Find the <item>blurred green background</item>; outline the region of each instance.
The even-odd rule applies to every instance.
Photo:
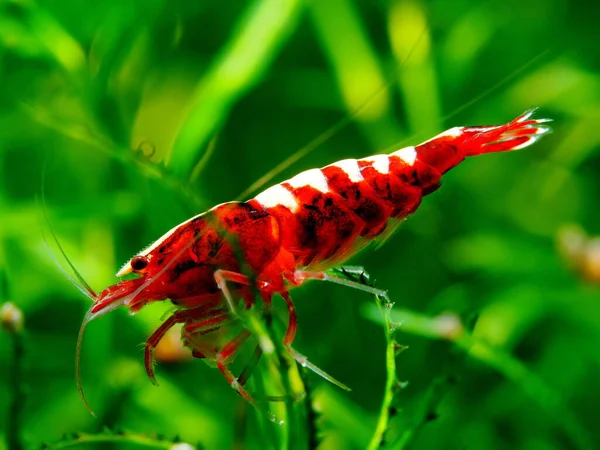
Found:
[[[380,250],[367,249],[350,262],[365,267],[395,302],[393,317],[400,325],[394,338],[406,348],[396,359],[399,384],[383,449],[533,449],[600,448],[597,411],[600,406],[600,296],[589,275],[600,263],[586,253],[585,238],[575,233],[559,253],[556,242],[562,226],[575,222],[592,234],[600,232],[598,201],[600,158],[600,57],[597,26],[599,7],[561,0],[443,1],[262,0],[221,2],[172,0],[120,1],[0,0],[0,301],[12,301],[25,315],[21,337],[0,334],[0,448],[39,447],[45,442],[62,449],[76,444],[75,432],[100,441],[105,430],[126,430],[119,443],[77,444],[87,448],[167,447],[173,438],[206,448],[303,448],[316,429],[323,449],[364,449],[372,438],[384,391],[386,339],[369,295],[342,287],[313,282],[293,292],[300,320],[295,348],[354,390],[348,394],[310,372],[306,377],[318,418],[294,424],[297,441],[284,437],[291,424],[273,425],[241,400],[216,370],[198,360],[158,364],[158,389],[144,375],[139,344],[157,327],[168,305],[155,305],[133,317],[119,310],[90,324],[84,338],[82,364],[84,388],[100,419],[89,416],[75,388],[75,341],[89,301],[75,290],[57,268],[41,237],[49,222],[73,264],[97,292],[118,280],[113,275],[128,258],[178,223],[221,202],[248,197],[303,170],[418,143],[451,126],[502,124],[530,107],[539,106],[538,116],[554,118],[554,134],[526,151],[471,159],[445,176],[443,188],[430,197]],[[21,363],[14,365],[15,342],[24,344]],[[68,266],[51,241],[50,250],[64,267]]]

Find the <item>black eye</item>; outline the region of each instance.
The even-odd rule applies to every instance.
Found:
[[[131,266],[134,271],[140,271],[147,267],[147,266],[149,262],[147,258],[143,256],[135,256],[131,261]]]

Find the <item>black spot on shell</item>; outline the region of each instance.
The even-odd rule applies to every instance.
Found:
[[[175,280],[185,272],[197,266],[197,264],[192,260],[189,260],[182,262],[174,266],[172,270],[172,280]]]
[[[421,183],[418,176],[419,175],[417,170],[415,168],[412,173],[412,178],[411,185],[415,186],[419,186]]]
[[[323,196],[320,192],[315,195],[314,196],[312,200],[312,204],[314,205],[318,205],[321,201]]]
[[[359,207],[354,210],[354,212],[357,216],[363,220],[368,223],[379,218],[382,213],[382,209],[380,205],[373,201],[369,199],[365,199],[360,205]]]

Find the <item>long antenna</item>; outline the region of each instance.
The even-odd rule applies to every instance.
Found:
[[[85,316],[81,325],[77,340],[76,351],[76,367],[75,371],[76,379],[76,384],[78,392],[83,403],[86,408],[94,418],[98,418],[90,406],[85,396],[83,389],[81,373],[81,357],[82,341],[85,329],[87,325],[92,318],[91,307],[87,312]]]
[[[89,285],[68,257],[57,237],[52,227],[49,219],[45,196],[45,180],[46,176],[47,160],[45,161],[42,173],[41,200],[42,204],[41,207],[46,224],[54,242],[75,276],[76,280],[65,271],[62,266],[57,260],[48,243],[43,228],[42,229],[42,237],[47,250],[51,258],[57,267],[66,278],[84,295],[92,300],[96,300],[97,296],[93,289]]]

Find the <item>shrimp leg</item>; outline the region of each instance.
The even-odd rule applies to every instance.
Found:
[[[249,286],[256,285],[266,305],[270,305],[271,301],[272,293],[269,289],[269,283],[252,279],[242,274],[235,272],[223,270],[217,270],[214,275],[217,283],[227,300],[229,306],[233,314],[236,314],[236,309],[233,297],[227,286],[227,281]],[[289,318],[284,340],[284,345],[288,345],[292,343],[296,332],[296,324],[297,322],[296,311],[290,296],[286,290],[277,291],[285,300],[288,308]]]
[[[327,281],[359,290],[375,295],[384,299],[386,303],[390,303],[390,301],[386,291],[375,288],[356,281],[349,280],[345,278],[339,277],[323,272],[319,272],[301,271],[299,270],[294,272],[294,280],[299,284],[307,280],[318,280]]]
[[[154,360],[153,353],[158,344],[166,334],[174,325],[187,322],[190,320],[197,320],[200,318],[207,318],[204,321],[194,325],[198,328],[203,324],[218,323],[216,319],[226,315],[226,309],[217,309],[217,310],[202,308],[197,308],[190,310],[181,310],[174,313],[146,340],[144,351],[144,363],[147,374],[153,385],[158,385],[154,371]]]
[[[144,351],[144,362],[146,373],[153,385],[158,386],[154,371],[154,358],[153,353],[158,344],[169,330],[175,325],[179,323],[183,323],[186,321],[190,311],[178,311],[170,316],[146,341]]]
[[[297,317],[296,310],[290,295],[287,291],[283,290],[278,292],[285,300],[288,310],[289,315],[288,322],[283,344],[287,353],[302,366],[306,367],[342,389],[350,391],[351,389],[312,363],[304,356],[291,347],[291,345],[295,337],[297,325]],[[241,284],[250,285],[256,282],[263,297],[267,296],[269,304],[271,294],[261,289],[260,286],[267,287],[269,283],[252,280],[248,277],[240,273],[222,270],[215,271],[215,280],[228,300],[228,303],[233,307],[233,298],[226,285],[227,280]],[[352,282],[341,278],[333,277],[337,280]],[[384,291],[375,290],[380,296]],[[320,276],[332,277],[328,275],[319,273]],[[357,282],[357,286],[367,287]],[[306,272],[306,274],[311,274],[311,272]],[[310,279],[307,275],[306,279]],[[296,271],[301,273],[305,272]]]
[[[203,320],[199,322],[192,322],[188,323],[185,327],[186,332],[193,333],[206,334],[219,328],[226,322],[229,321],[234,320],[231,316],[228,311],[223,310],[219,310],[219,314],[216,314]]]
[[[271,296],[269,289],[269,283],[251,278],[241,273],[220,269],[214,272],[214,278],[218,286],[221,290],[226,299],[230,311],[235,315],[237,315],[237,307],[232,294],[227,285],[227,281],[232,282],[247,286],[255,286],[260,292],[266,304],[270,304]],[[244,294],[246,305],[246,307],[250,307],[254,303],[250,292],[245,291]]]
[[[246,400],[253,405],[256,405],[251,396],[240,381],[236,378],[228,367],[229,364],[234,357],[241,346],[251,335],[247,330],[243,330],[239,335],[224,346],[222,350],[217,353],[216,358],[217,366],[223,375],[232,387],[234,389]],[[243,378],[243,382],[247,381]]]

